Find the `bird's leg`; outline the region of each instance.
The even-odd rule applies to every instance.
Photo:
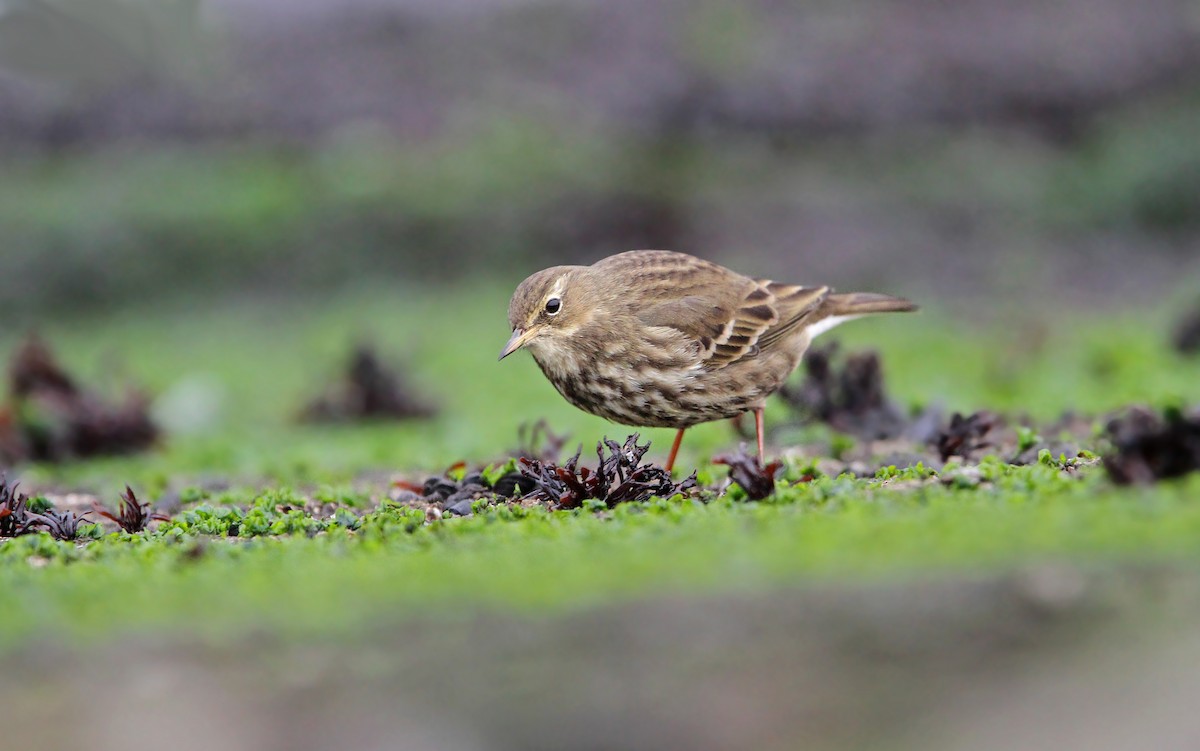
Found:
[[[667,462],[664,469],[669,473],[672,469],[678,453],[686,428],[682,428],[678,430],[671,449]]]
[[[765,466],[764,437],[764,418],[763,407],[754,410],[758,455],[761,466]]]

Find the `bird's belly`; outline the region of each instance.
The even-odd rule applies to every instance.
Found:
[[[639,427],[683,428],[705,422],[734,417],[759,406],[778,386],[731,378],[727,375],[698,370],[694,372],[650,375],[627,372],[618,377],[608,377],[589,371],[566,374],[546,372],[547,377],[566,400],[578,408],[621,424]]]

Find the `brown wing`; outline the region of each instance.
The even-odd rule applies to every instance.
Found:
[[[636,315],[645,325],[670,328],[682,333],[695,343],[703,368],[717,369],[756,355],[764,348],[770,347],[816,309],[830,292],[826,287],[807,288],[748,278],[718,265],[683,254],[664,251],[635,251],[614,256],[595,266],[610,272],[637,269],[641,305]]]
[[[763,348],[769,348],[786,336],[792,333],[797,325],[808,321],[818,314],[831,292],[829,286],[807,287],[779,283],[768,280],[757,280],[773,297],[773,305],[778,312],[780,320],[760,337],[758,344]]]

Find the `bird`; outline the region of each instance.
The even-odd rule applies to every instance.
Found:
[[[508,317],[512,332],[498,359],[526,348],[548,380],[569,403],[587,412],[627,426],[669,428],[677,430],[665,469],[672,471],[685,431],[697,424],[754,413],[759,462],[764,463],[764,403],[784,384],[815,337],[848,320],[872,314],[915,311],[918,306],[906,299],[877,293],[835,293],[829,286],[805,286],[749,277],[686,253],[663,250],[633,250],[609,256],[591,265],[561,265],[538,271],[521,282],[510,299]]]

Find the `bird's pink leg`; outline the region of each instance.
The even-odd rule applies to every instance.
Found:
[[[764,437],[764,415],[762,407],[754,410],[758,455],[761,465],[765,466]]]
[[[667,472],[671,471],[677,456],[686,428],[682,428],[678,430],[671,449],[665,468]]]

